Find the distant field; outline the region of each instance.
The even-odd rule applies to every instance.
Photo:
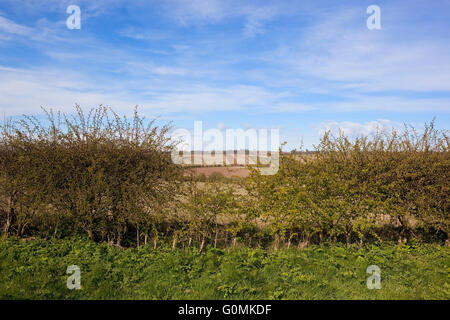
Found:
[[[193,172],[195,176],[206,175],[204,176],[209,177],[214,174],[217,174],[227,178],[236,177],[243,178],[248,176],[250,172],[249,168],[244,167],[234,166],[229,166],[225,167],[223,166],[217,167],[199,167],[186,169],[186,174],[189,172]]]
[[[241,178],[245,178],[250,174],[250,170],[245,166],[250,165],[254,165],[256,162],[255,154],[250,155],[247,153],[238,155],[237,152],[229,152],[211,156],[209,153],[196,152],[182,156],[186,168],[185,175],[192,173],[196,176],[204,175],[208,177],[215,174],[228,178],[236,177]],[[267,151],[258,153],[259,160],[265,163],[270,163],[270,157],[267,156]],[[203,160],[201,165],[195,165],[194,157],[196,156]],[[285,156],[289,153],[282,153],[281,156]]]
[[[184,165],[189,166],[193,165],[210,166],[238,166],[255,165],[258,159],[263,162],[270,161],[270,152],[259,152],[229,151],[214,153],[208,152],[185,152],[182,157]]]
[[[209,249],[204,253],[198,253],[194,250],[187,250],[163,248],[154,251],[148,247],[122,249],[86,240],[20,240],[11,238],[0,240],[0,299],[450,299],[450,248],[434,245],[395,245],[371,246],[362,248],[333,245],[312,246],[302,251],[296,249],[273,251],[243,248],[233,250]],[[69,290],[66,286],[67,276],[66,271],[68,265],[78,265],[81,271],[81,290]],[[369,290],[365,284],[369,276],[366,272],[367,267],[374,264],[381,269],[381,289]]]
[[[214,174],[220,175],[226,178],[230,178],[234,177],[245,178],[250,174],[250,170],[246,166],[250,165],[251,166],[257,163],[255,156],[255,153],[248,153],[238,155],[237,151],[233,152],[223,152],[222,154],[212,155],[208,152],[195,152],[184,154],[183,159],[184,167],[186,168],[185,175],[192,173],[196,176],[203,175],[209,177]],[[267,154],[267,152],[259,152],[258,157],[259,161],[268,164],[272,161]],[[298,160],[301,156],[304,159],[313,157],[313,153],[300,153],[295,156]],[[280,156],[282,157],[291,154],[283,151]],[[195,157],[201,160],[201,164],[196,164]]]

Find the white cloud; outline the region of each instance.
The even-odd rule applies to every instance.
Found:
[[[169,34],[163,31],[155,29],[152,30],[140,28],[130,26],[120,31],[119,30],[118,34],[123,35],[122,36],[137,40],[155,41],[162,40],[166,39],[170,37]]]
[[[128,65],[130,71],[135,74],[146,74],[148,73],[163,76],[183,76],[188,74],[189,70],[184,68],[168,66],[160,65],[156,65],[148,63],[134,62],[130,62],[126,64]]]
[[[328,110],[349,112],[356,111],[376,111],[399,112],[424,112],[422,111],[431,112],[450,112],[450,99],[446,98],[435,99],[425,98],[406,98],[391,96],[374,97],[358,96],[350,101],[344,102],[332,103],[328,104]],[[326,105],[322,105],[322,109],[327,109]]]
[[[316,110],[318,107],[313,104],[292,103],[277,103],[270,108],[272,109],[268,112],[302,112]]]
[[[330,131],[334,135],[338,135],[341,133],[349,137],[355,137],[363,135],[365,136],[370,135],[377,134],[375,133],[385,131],[389,132],[393,128],[399,127],[399,123],[395,123],[389,120],[379,119],[379,120],[362,123],[359,123],[347,121],[342,122],[330,121],[320,124],[317,131],[321,137],[326,131]]]
[[[82,77],[71,72],[61,72],[61,70],[45,70],[41,69],[29,70],[0,67],[0,109],[6,116],[26,114],[37,114],[41,113],[40,106],[68,112],[73,110],[74,103],[78,103],[85,107],[89,108],[101,104],[110,105],[118,109],[132,108],[130,104],[119,92],[107,92],[104,87],[87,81]]]
[[[17,11],[28,15],[39,16],[49,12],[54,12],[65,13],[66,8],[70,5],[78,5],[82,10],[82,15],[83,19],[104,15],[109,13],[118,6],[126,2],[123,0],[98,0],[94,1],[90,0],[29,0],[25,1],[9,0],[2,0],[4,5]]]
[[[292,113],[313,111],[317,110],[329,112],[352,112],[375,111],[381,111],[401,113],[422,112],[450,112],[450,99],[446,98],[435,99],[427,98],[409,98],[393,96],[366,96],[358,94],[343,95],[347,101],[343,102],[335,101],[303,103],[288,103],[278,102],[273,104],[267,111],[273,113]]]
[[[0,110],[7,115],[15,115],[25,113],[40,113],[39,106],[52,107],[65,111],[71,111],[75,102],[87,107],[101,104],[110,105],[118,111],[129,113],[134,105],[140,105],[142,112],[164,114],[176,112],[193,113],[202,112],[225,111],[238,112],[246,110],[254,114],[259,114],[278,112],[282,113],[301,112],[320,110],[333,112],[376,111],[383,110],[397,112],[432,111],[449,112],[450,99],[404,99],[393,97],[374,97],[354,96],[351,101],[345,102],[312,103],[306,104],[282,101],[289,95],[257,86],[237,85],[215,87],[197,84],[191,84],[187,81],[174,79],[170,77],[164,80],[163,75],[178,74],[177,70],[155,65],[153,71],[159,77],[159,81],[152,78],[132,77],[118,83],[113,79],[96,78],[79,72],[57,69],[38,68],[29,70],[23,69],[0,67]]]
[[[438,38],[424,37],[403,40],[409,30],[396,28],[394,18],[388,27],[375,31],[368,30],[363,23],[363,11],[359,8],[341,9],[319,15],[316,23],[293,35],[293,44],[281,46],[272,53],[265,57],[266,61],[279,61],[285,68],[289,68],[292,78],[297,77],[322,80],[316,90],[323,90],[328,87],[332,92],[338,89],[353,90],[359,92],[376,92],[392,90],[411,91],[450,91],[450,77],[446,76],[450,73],[450,46],[447,41]]]
[[[227,9],[227,2],[216,0],[173,0],[168,2],[168,14],[174,17],[179,24],[184,25],[197,21],[217,22],[221,20],[229,14],[230,14]]]
[[[279,14],[277,7],[271,6],[263,6],[265,7],[254,8],[250,8],[244,9],[243,13],[246,20],[243,33],[247,36],[252,37],[259,34],[264,34],[265,30],[263,25],[272,19]]]
[[[23,35],[34,41],[30,46],[46,54],[60,65],[64,63],[71,72],[64,69],[0,69],[0,110],[10,113],[35,112],[40,105],[71,108],[76,101],[86,105],[108,104],[126,109],[138,103],[150,111],[165,112],[197,112],[221,110],[250,110],[255,113],[277,112],[284,113],[316,110],[336,112],[373,111],[406,112],[450,112],[450,98],[413,98],[415,93],[425,91],[450,91],[450,47],[447,42],[416,40],[401,41],[402,37],[389,31],[369,31],[364,27],[364,10],[338,8],[314,15],[315,25],[305,24],[293,29],[288,43],[279,38],[280,47],[270,54],[250,55],[237,49],[223,52],[216,50],[231,42],[235,45],[246,39],[218,39],[208,33],[205,39],[186,42],[176,37],[165,49],[169,54],[156,62],[151,62],[146,55],[151,49],[132,50],[128,47],[118,47],[96,38],[94,34],[84,33],[80,36],[65,37],[64,31],[56,32],[60,27],[67,33],[63,20],[55,24],[42,18],[31,29],[0,16],[0,35],[14,35],[19,42]],[[249,37],[264,33],[269,21],[299,10],[300,5],[289,8],[292,4],[266,2],[258,4],[253,1],[243,3],[234,1],[200,0],[189,1],[173,0],[166,7],[179,24],[216,23],[229,19],[242,24],[243,33]],[[148,40],[164,39],[170,35],[152,30],[131,27],[122,30],[121,34],[135,39]],[[102,1],[87,9],[96,12],[108,9],[109,1]],[[321,93],[327,99],[320,100],[306,96],[311,93]],[[112,79],[99,79],[96,72],[102,73],[105,69]],[[407,91],[404,96],[395,94],[395,90]],[[239,83],[251,83],[245,86]]]
[[[1,16],[0,17],[0,33],[4,33],[21,36],[28,35],[32,34],[33,30],[32,28],[18,24],[13,21]]]
[[[51,107],[63,111],[72,111],[75,103],[88,107],[96,106],[101,104],[113,107],[116,111],[130,113],[134,105],[140,105],[142,113],[159,114],[166,114],[174,112],[192,112],[235,111],[251,108],[266,108],[279,96],[256,86],[233,86],[222,88],[217,88],[200,85],[188,85],[184,84],[167,90],[167,82],[157,83],[153,81],[137,80],[120,83],[112,81],[101,81],[85,75],[71,71],[56,69],[31,69],[33,70],[0,67],[0,110],[6,115],[35,114],[41,112],[40,106]],[[136,83],[141,90],[136,94]]]
[[[159,109],[169,111],[183,111],[190,112],[213,111],[237,111],[255,107],[262,108],[267,108],[271,101],[275,100],[277,95],[255,86],[234,86],[223,88],[215,88],[203,86],[187,86],[187,87],[176,89],[166,94],[159,94],[154,100],[146,102],[146,105]]]
[[[226,19],[239,18],[243,19],[243,36],[252,37],[265,32],[264,24],[273,19],[277,16],[289,14],[294,10],[293,6],[288,3],[280,3],[267,1],[260,3],[253,1],[227,0],[229,1],[213,0],[173,0],[168,2],[169,4],[166,10],[166,14],[173,17],[178,24],[185,26],[195,23],[218,23]]]

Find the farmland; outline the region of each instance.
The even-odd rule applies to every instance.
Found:
[[[169,126],[155,127],[153,122],[144,123],[137,113],[130,119],[118,116],[108,108],[100,107],[85,114],[80,107],[75,118],[49,112],[45,125],[31,117],[4,124],[1,129],[0,150],[0,222],[1,226],[0,293],[1,298],[56,298],[179,299],[183,298],[254,299],[448,299],[450,159],[448,131],[436,129],[432,121],[419,133],[412,128],[353,139],[325,133],[314,153],[291,152],[282,154],[276,175],[263,175],[254,167],[204,167],[190,168],[173,163],[169,157],[175,145],[168,135]],[[64,280],[67,265],[80,265],[85,289],[68,293]],[[383,290],[369,290],[366,285],[366,267],[374,264],[382,270]]]

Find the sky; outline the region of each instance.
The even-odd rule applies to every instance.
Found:
[[[171,122],[175,128],[193,129],[195,121],[202,121],[204,129],[251,128],[279,128],[281,140],[287,142],[284,150],[298,148],[301,143],[311,150],[325,130],[341,130],[350,135],[369,134],[378,128],[398,127],[405,123],[420,127],[435,118],[438,129],[450,129],[450,1],[388,0],[327,1],[181,0],[149,1],[96,0],[28,0],[1,0],[0,5],[0,116],[42,115],[41,107],[72,113],[76,103],[87,109],[102,104],[112,107],[118,113],[131,114],[135,106],[148,118],[157,117],[159,122]],[[80,29],[68,29],[66,22],[70,15],[66,10],[71,4],[80,7]],[[366,21],[371,15],[366,12],[370,4],[380,7],[380,29],[368,29]]]

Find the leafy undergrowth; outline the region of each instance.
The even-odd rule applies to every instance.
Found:
[[[148,247],[121,249],[83,239],[53,240],[20,240],[11,238],[0,240],[0,299],[7,299],[450,299],[450,248],[435,245],[423,244],[370,246],[363,248],[332,245],[313,246],[301,251],[296,249],[275,251],[242,248],[233,250],[209,249],[204,253],[198,253],[194,250],[172,250],[165,248],[154,250]],[[67,277],[66,270],[69,265],[79,265],[81,272],[81,290],[69,290],[66,285]],[[366,272],[367,266],[375,264],[381,269],[381,289],[369,290],[365,284],[369,276]]]

